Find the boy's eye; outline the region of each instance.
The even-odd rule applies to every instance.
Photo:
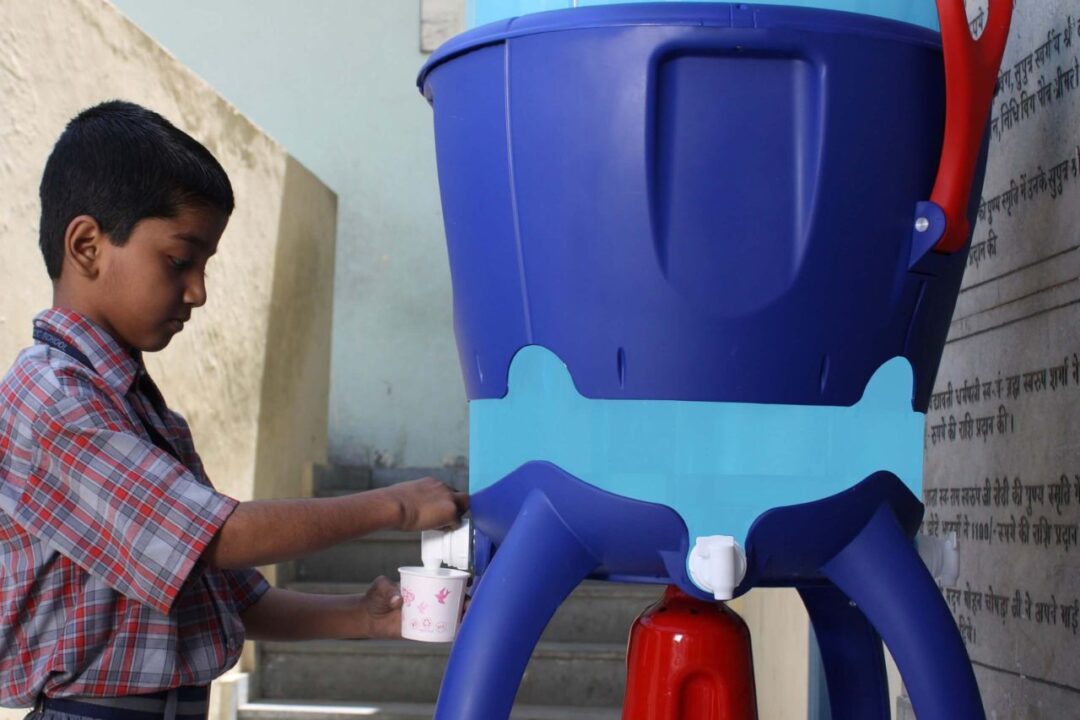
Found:
[[[191,261],[180,257],[174,256],[169,256],[169,261],[175,268],[180,269],[185,269],[191,266]]]

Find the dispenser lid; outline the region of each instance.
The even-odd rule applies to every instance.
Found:
[[[938,29],[938,14],[935,0],[749,0],[749,4],[774,4],[861,13],[883,17],[923,26],[933,30]],[[627,3],[687,2],[688,0],[468,0],[466,4],[466,24],[470,28],[511,17],[550,10]],[[691,2],[728,2],[731,0],[689,0]]]
[[[520,37],[576,29],[649,25],[759,29],[794,27],[808,31],[852,33],[894,37],[909,42],[923,42],[940,48],[940,37],[938,33],[925,27],[867,14],[778,5],[758,5],[700,2],[685,3],[644,3],[592,6],[532,13],[487,24],[454,36],[436,50],[422,67],[417,78],[417,85],[422,94],[428,74],[444,62],[476,49]]]

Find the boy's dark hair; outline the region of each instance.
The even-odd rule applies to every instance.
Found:
[[[40,187],[41,215],[39,242],[50,278],[56,280],[61,274],[66,228],[72,219],[83,214],[93,217],[114,245],[124,245],[140,219],[174,217],[185,205],[203,205],[231,215],[235,201],[227,174],[209,150],[160,115],[133,103],[115,100],[86,109],[71,120],[56,143],[45,166]]]

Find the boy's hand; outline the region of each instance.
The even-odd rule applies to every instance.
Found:
[[[403,531],[415,531],[456,527],[460,522],[460,518],[468,510],[468,495],[463,492],[457,492],[443,482],[431,477],[425,477],[420,479],[396,484],[384,489],[399,505],[401,513],[401,522],[399,529]]]
[[[374,639],[396,639],[401,637],[401,614],[402,600],[398,585],[384,576],[378,576],[361,599],[363,623],[367,628],[361,628],[356,636]]]

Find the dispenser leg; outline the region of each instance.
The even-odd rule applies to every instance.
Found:
[[[868,523],[848,545],[822,567],[823,574],[856,603],[886,643],[896,661],[910,696],[915,714],[920,720],[983,719],[985,715],[970,661],[956,625],[929,572],[918,556],[911,539],[905,535],[890,508],[883,505]]]
[[[881,638],[858,608],[841,592],[833,586],[806,586],[798,589],[808,611],[821,651],[833,720],[887,720],[890,716],[890,703]]]
[[[504,720],[508,718],[527,663],[544,628],[563,600],[599,564],[592,553],[581,543],[543,493],[533,489],[525,499],[515,520],[483,576],[453,647],[436,706],[435,720]]]

